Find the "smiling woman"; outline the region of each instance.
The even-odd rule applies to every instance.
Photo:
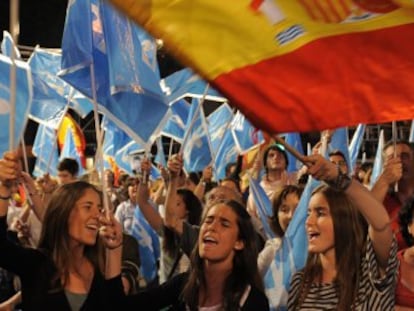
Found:
[[[390,220],[386,211],[380,202],[374,198],[368,190],[358,182],[349,179],[341,172],[339,167],[319,155],[306,157],[306,161],[310,174],[317,178],[325,181],[332,186],[323,185],[315,190],[309,202],[306,229],[308,237],[308,258],[304,269],[298,272],[293,276],[289,293],[288,310],[360,310],[364,311],[373,310],[394,310],[394,290],[398,263],[396,255],[397,245],[389,224]]]
[[[18,156],[14,153],[8,151],[0,162],[0,245],[0,266],[20,276],[22,281],[22,306],[24,310],[81,310],[114,310],[107,298],[107,290],[122,289],[122,284],[119,277],[109,269],[105,269],[102,242],[107,249],[107,258],[114,256],[120,256],[122,251],[122,232],[119,224],[112,217],[109,221],[101,216],[102,200],[101,192],[94,186],[86,182],[79,181],[63,185],[54,192],[48,204],[43,221],[42,231],[38,249],[29,249],[18,246],[8,240],[6,231],[7,227],[6,222],[8,200],[10,196],[10,185],[19,181],[21,177]],[[101,234],[97,235],[100,227]],[[112,281],[105,280],[113,277]]]

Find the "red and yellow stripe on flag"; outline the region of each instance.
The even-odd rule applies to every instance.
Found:
[[[375,123],[414,118],[414,0],[228,0],[110,0],[155,36],[162,39],[173,55],[185,64],[193,68],[223,93],[258,127],[271,133],[282,132],[320,130],[361,123]]]

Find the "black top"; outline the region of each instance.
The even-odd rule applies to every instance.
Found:
[[[181,298],[181,292],[187,281],[188,277],[188,273],[184,273],[178,275],[170,280],[155,288],[143,291],[135,295],[124,297],[124,301],[123,310],[157,311],[164,309],[169,307],[168,311],[185,311],[186,307]],[[267,298],[263,292],[252,286],[247,298],[240,310],[243,311],[265,311],[269,310],[269,304]]]
[[[53,289],[51,285],[51,281],[55,274],[56,268],[52,260],[46,253],[39,250],[26,248],[17,245],[9,241],[6,236],[7,230],[6,217],[0,217],[0,267],[10,271],[16,274],[20,277],[22,285],[22,309],[26,311],[35,310],[49,310],[70,311],[71,309],[63,289]],[[82,311],[93,310],[115,310],[117,306],[111,305],[108,293],[122,291],[122,285],[120,277],[105,281],[103,276],[100,271],[96,269],[89,293],[81,309]]]

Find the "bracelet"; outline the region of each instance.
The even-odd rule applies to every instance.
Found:
[[[339,192],[343,192],[347,190],[350,185],[352,180],[347,174],[343,174],[341,171],[339,166],[337,166],[338,171],[338,175],[336,179],[332,181],[326,181],[327,184],[335,190]]]

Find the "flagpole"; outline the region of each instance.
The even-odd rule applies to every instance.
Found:
[[[107,193],[106,185],[104,181],[104,162],[102,149],[101,132],[99,121],[98,107],[97,98],[96,84],[95,77],[94,63],[92,62],[90,66],[91,84],[93,100],[94,119],[95,123],[95,129],[97,144],[96,159],[100,156],[101,162],[100,171],[101,175],[101,179],[103,194],[103,199],[104,209],[106,213],[107,218],[109,218],[110,209],[109,208],[109,203]]]
[[[24,135],[22,134],[21,140],[21,144],[23,159],[25,171],[29,174],[29,169],[27,155],[25,144]]]
[[[10,79],[10,106],[9,137],[9,149],[14,151],[15,143],[14,139],[15,133],[15,121],[16,89],[16,63],[15,65],[16,53],[14,46],[11,50],[11,56]],[[10,19],[9,28],[11,36],[15,45],[17,46],[17,40],[19,24],[18,19],[18,10],[19,4],[18,0],[10,0]]]
[[[172,155],[174,140],[171,136],[170,138],[169,151],[168,155],[168,159],[170,159]]]

